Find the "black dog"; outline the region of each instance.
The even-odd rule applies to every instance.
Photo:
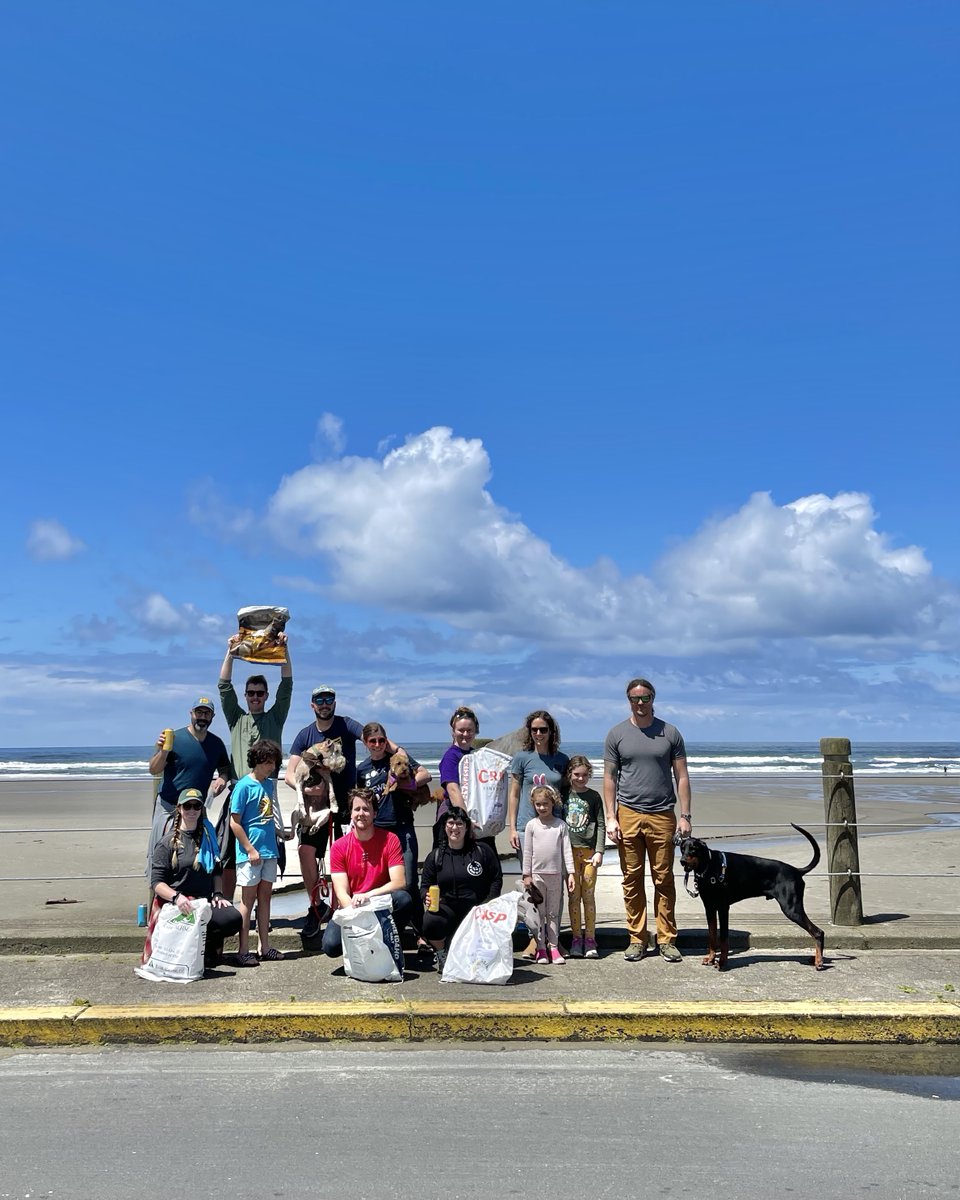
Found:
[[[824,933],[809,920],[803,907],[804,883],[803,876],[812,870],[820,860],[820,848],[811,834],[793,823],[793,828],[807,838],[814,850],[812,861],[801,870],[781,861],[736,853],[723,853],[711,849],[700,839],[684,838],[680,845],[680,859],[685,871],[684,883],[690,895],[700,895],[708,922],[709,952],[702,962],[722,970],[728,959],[728,923],[730,906],[743,899],[759,896],[777,900],[785,916],[809,933],[815,940],[814,966],[818,971],[823,968]],[[686,884],[692,872],[697,890],[693,891]],[[717,934],[719,916],[719,957]]]

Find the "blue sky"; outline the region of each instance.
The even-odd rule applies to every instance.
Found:
[[[568,739],[598,738],[625,713],[623,683],[637,673],[657,682],[659,706],[693,741],[766,739],[955,740],[960,699],[960,553],[957,536],[959,12],[954,4],[364,5],[6,6],[0,42],[0,230],[6,250],[0,294],[0,369],[6,446],[0,629],[0,744],[135,744],[182,720],[192,697],[211,688],[240,605],[287,604],[297,686],[288,735],[309,719],[309,689],[318,681],[337,685],[341,709],[408,740],[442,740],[455,703],[475,703],[486,734],[514,728],[531,707],[550,707]]]

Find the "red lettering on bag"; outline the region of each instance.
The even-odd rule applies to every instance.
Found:
[[[503,778],[504,770],[481,768],[477,772],[477,776],[478,782],[482,784],[499,782],[499,780]]]
[[[507,913],[487,909],[477,906],[474,910],[474,919],[490,921],[497,923],[507,920]]]

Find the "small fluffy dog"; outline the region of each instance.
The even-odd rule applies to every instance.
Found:
[[[432,801],[433,797],[427,784],[416,784],[415,777],[408,755],[403,749],[398,749],[389,759],[389,776],[382,795],[398,790],[408,793],[407,799],[413,809]]]
[[[291,827],[312,835],[317,833],[338,809],[330,775],[345,769],[346,760],[342,752],[341,739],[325,739],[305,749],[294,775],[298,802],[291,814]],[[321,796],[306,797],[304,788],[323,788]]]

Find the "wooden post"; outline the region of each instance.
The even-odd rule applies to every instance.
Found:
[[[831,922],[836,925],[853,926],[863,924],[863,914],[853,773],[850,740],[843,738],[821,738],[819,747],[823,758],[822,777],[826,823],[827,865],[830,877]]]

